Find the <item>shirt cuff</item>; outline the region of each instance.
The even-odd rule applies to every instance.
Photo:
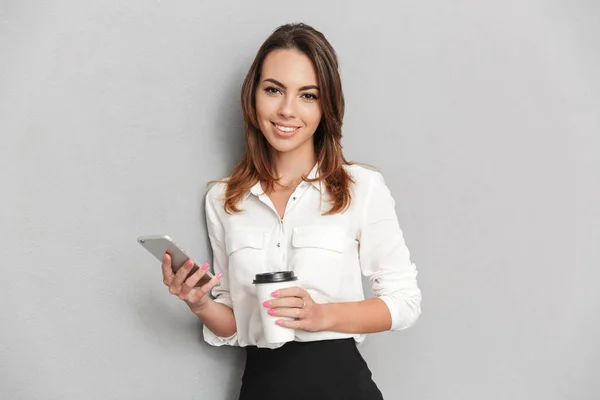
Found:
[[[387,306],[390,312],[392,321],[390,331],[402,330],[413,326],[419,317],[421,312],[419,304],[413,305],[394,294],[384,295],[379,297]]]

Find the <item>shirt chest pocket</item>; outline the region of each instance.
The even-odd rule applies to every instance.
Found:
[[[307,227],[298,227],[293,230],[292,242],[292,246],[297,249],[314,249],[317,251],[324,251],[338,253],[343,253],[348,243],[348,238],[345,231],[339,228],[333,228],[314,226],[309,226]]]
[[[293,267],[300,279],[311,287],[329,292],[336,287],[336,282],[340,282],[341,275],[343,271],[345,256],[351,250],[352,246],[356,246],[356,241],[348,236],[347,230],[337,227],[307,226],[293,229],[292,244],[293,252],[292,259]]]
[[[238,282],[251,283],[254,278],[254,274],[267,271],[266,250],[269,238],[269,233],[263,230],[245,229],[243,230],[234,230],[227,233],[225,240],[226,253],[229,259],[229,273],[237,277]]]

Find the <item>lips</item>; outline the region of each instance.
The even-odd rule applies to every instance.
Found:
[[[287,137],[293,136],[293,135],[301,128],[296,126],[284,125],[272,122],[273,127],[275,132],[278,136]]]
[[[290,133],[298,129],[300,127],[283,124],[276,123],[272,122],[273,125],[278,129],[284,132]]]

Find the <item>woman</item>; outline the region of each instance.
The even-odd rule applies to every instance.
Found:
[[[371,378],[371,373],[356,347],[368,333],[404,329],[414,324],[420,314],[421,294],[416,281],[417,271],[410,258],[394,209],[395,203],[380,174],[347,162],[343,156],[341,143],[344,100],[335,51],[321,33],[304,24],[290,24],[279,27],[261,46],[243,84],[241,96],[246,135],[246,153],[227,179],[210,188],[206,198],[207,227],[213,251],[215,278],[203,286],[196,285],[209,267],[206,263],[195,273],[188,276],[194,263],[190,261],[174,275],[168,254],[163,261],[164,281],[171,293],[182,299],[203,322],[205,340],[212,345],[235,345],[245,347],[247,356],[239,399],[382,399],[381,393]],[[292,269],[302,283],[275,292],[262,306],[278,318],[278,325],[296,330],[294,342],[268,343],[264,338],[253,280],[257,273]],[[361,272],[370,279],[374,298],[364,300]]]

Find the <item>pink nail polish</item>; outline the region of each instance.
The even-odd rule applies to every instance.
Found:
[[[265,301],[263,304],[263,306],[268,308],[269,306],[270,308],[271,302],[269,301]]]
[[[276,313],[277,312],[273,309],[270,309],[268,312],[269,315],[275,315]]]
[[[273,292],[270,294],[274,297],[278,297],[279,296],[279,292],[277,291]]]
[[[216,279],[221,279],[223,275],[223,273],[219,273],[216,277]]]
[[[277,325],[281,325],[284,323],[280,320],[277,320],[276,323]]]
[[[204,264],[202,267],[202,271],[203,270],[205,271],[209,269],[209,265],[208,264]]]

